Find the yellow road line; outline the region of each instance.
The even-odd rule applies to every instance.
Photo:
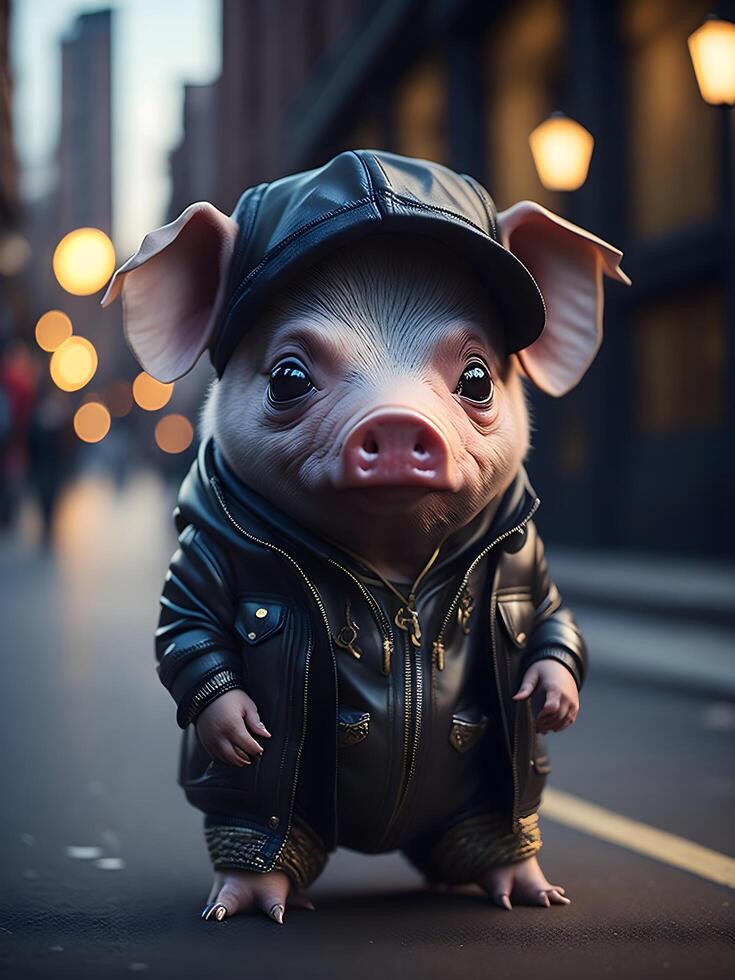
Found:
[[[735,888],[735,859],[667,832],[623,816],[560,790],[548,788],[544,793],[541,811],[542,816],[595,837],[605,840],[720,884]]]

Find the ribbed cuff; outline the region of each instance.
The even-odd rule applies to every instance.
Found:
[[[236,689],[244,689],[240,679],[232,670],[221,670],[206,680],[190,699],[188,707],[184,716],[184,727],[194,722],[204,709],[220,696],[228,691]]]
[[[215,870],[236,869],[262,872],[262,868],[257,866],[263,862],[261,855],[264,842],[266,838],[263,832],[245,827],[238,827],[226,825],[205,826],[205,838],[211,862]]]
[[[283,848],[274,865],[274,869],[282,870],[289,876],[298,891],[303,892],[310,886],[323,870],[327,860],[327,852],[320,838],[300,819],[294,818]]]
[[[304,823],[295,817],[280,853],[274,862],[273,870],[280,870],[287,874],[299,892],[305,891],[324,869],[328,855],[320,838]],[[253,858],[261,853],[263,838],[262,832],[241,827],[214,825],[205,828],[205,837],[211,861],[215,870],[237,869],[262,872]]]
[[[487,870],[496,866],[524,860],[536,853],[542,845],[537,813],[520,818],[520,829],[518,834],[508,833],[508,818],[502,811],[487,811],[466,819],[450,828],[423,854],[407,853],[408,858],[432,883],[465,884],[478,881]]]

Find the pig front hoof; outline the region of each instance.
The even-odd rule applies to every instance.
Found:
[[[282,871],[259,873],[228,869],[215,873],[213,885],[201,916],[203,920],[221,922],[237,914],[261,912],[278,924],[282,926],[287,903],[313,910],[314,906],[306,896],[293,890],[288,876]]]
[[[566,897],[564,888],[559,885],[552,885],[546,878],[535,856],[523,861],[491,868],[480,879],[479,884],[497,905],[508,910],[512,910],[512,903],[542,906],[548,908],[551,904],[566,905],[571,904],[571,900]]]

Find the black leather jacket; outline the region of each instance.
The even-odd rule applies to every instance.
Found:
[[[247,830],[247,863],[254,871],[270,870],[281,852],[295,813],[317,832],[328,851],[339,844],[367,852],[398,848],[490,802],[507,814],[509,832],[538,808],[549,763],[543,737],[535,734],[531,701],[511,701],[526,668],[537,659],[554,658],[565,664],[581,687],[588,663],[584,641],[548,575],[541,542],[532,519],[539,503],[522,470],[503,498],[492,521],[483,514],[445,543],[440,559],[422,581],[415,599],[422,635],[418,648],[395,622],[401,602],[341,548],[321,540],[241,483],[229,470],[212,440],[204,443],[181,488],[175,518],[180,540],[164,584],[156,646],[159,676],[178,704],[177,721],[184,731],[179,779],[190,802],[205,812],[207,825]],[[210,760],[189,721],[214,698],[233,687],[243,687],[254,700],[271,735],[261,758],[240,769]]]

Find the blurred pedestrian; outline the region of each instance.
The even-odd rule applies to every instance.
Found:
[[[54,511],[59,494],[72,469],[73,447],[71,409],[67,396],[49,382],[40,393],[28,427],[29,470],[29,481],[36,495],[41,515],[41,542],[45,548],[51,544]]]
[[[36,380],[38,376],[38,369],[26,344],[18,339],[8,341],[4,350],[0,354],[0,528],[9,528],[16,517],[28,468],[27,430],[35,399]]]

